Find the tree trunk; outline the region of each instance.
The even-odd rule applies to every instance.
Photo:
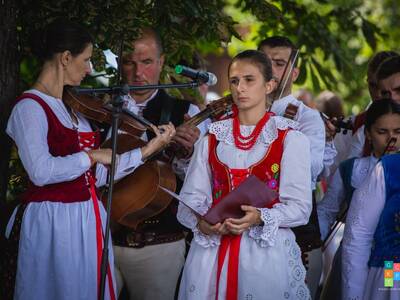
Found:
[[[11,103],[16,97],[19,78],[19,54],[17,38],[17,15],[18,11],[17,6],[17,0],[0,0],[0,146],[0,227],[2,236],[4,226],[6,210],[6,203],[7,185],[9,173],[8,170],[11,146],[11,139],[6,135],[5,130],[11,107]]]

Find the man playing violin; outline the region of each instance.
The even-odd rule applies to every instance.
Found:
[[[165,210],[141,223],[136,230],[123,226],[119,227],[113,234],[118,292],[125,285],[131,299],[173,299],[179,276],[184,263],[185,249],[185,244],[183,228],[176,220],[176,203],[171,203]],[[179,151],[172,164],[175,174],[183,179],[195,143],[201,134],[206,131],[204,126],[196,126],[183,124],[186,118],[199,112],[199,108],[187,101],[175,99],[162,90],[156,90],[139,90],[133,91],[126,97],[125,102],[126,107],[133,112],[137,113],[156,125],[172,122],[177,128],[173,141],[180,145],[183,151]],[[158,84],[165,59],[160,38],[154,30],[144,27],[139,38],[132,43],[132,51],[124,54],[122,58],[122,76],[125,83],[138,86],[153,84]],[[141,138],[147,140],[152,137],[145,135]],[[178,188],[182,185],[178,182]]]
[[[271,109],[275,114],[288,117],[295,120],[299,123],[298,129],[307,136],[310,142],[311,160],[311,186],[314,191],[318,175],[322,172],[324,165],[324,160],[332,158],[336,153],[328,152],[326,157],[324,157],[326,138],[324,122],[318,112],[308,107],[302,102],[296,99],[292,94],[292,85],[298,77],[300,71],[296,64],[296,47],[288,38],[280,36],[274,36],[263,40],[259,44],[258,49],[266,54],[271,59],[273,74],[278,82],[278,88],[275,94]],[[318,223],[314,202],[313,209],[310,219],[312,226],[304,227],[302,225],[303,230],[295,228],[296,239],[304,253],[318,247],[320,241]],[[307,273],[307,281],[312,295],[314,294],[318,285],[320,272],[313,277],[316,279],[310,278],[310,270]],[[319,256],[316,269],[320,269],[322,263],[320,253]],[[313,258],[310,262],[309,269],[313,269]]]

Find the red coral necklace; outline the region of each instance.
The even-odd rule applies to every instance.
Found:
[[[249,150],[253,147],[257,140],[260,134],[262,129],[272,114],[273,113],[266,112],[264,116],[258,121],[255,127],[249,136],[243,136],[240,131],[240,124],[238,115],[234,116],[233,121],[233,133],[235,145],[238,148],[242,150]]]

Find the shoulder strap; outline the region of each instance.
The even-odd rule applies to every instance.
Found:
[[[349,159],[342,162],[339,166],[339,171],[343,182],[345,193],[345,199],[348,205],[349,204],[350,204],[351,199],[355,189],[351,184],[351,179],[353,171],[354,164],[356,157],[354,157]]]
[[[283,117],[293,120],[297,114],[298,109],[299,107],[293,104],[289,103],[286,108],[284,113]]]

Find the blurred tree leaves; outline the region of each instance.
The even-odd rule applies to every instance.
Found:
[[[300,67],[301,71],[297,84],[308,88],[317,93],[324,89],[330,89],[344,98],[348,105],[348,112],[355,104],[362,108],[369,100],[365,79],[368,59],[378,50],[398,49],[395,37],[399,38],[400,12],[397,8],[395,0],[376,1],[368,0],[336,0],[332,1],[316,0],[292,0],[274,1],[252,0],[231,0],[231,5],[227,10],[236,22],[246,15],[254,18],[240,25],[249,27],[252,32],[240,41],[234,39],[230,46],[229,53],[233,54],[245,48],[255,48],[258,42],[269,36],[276,35],[283,35],[289,37],[300,49]],[[386,7],[394,8],[387,13]]]
[[[298,84],[304,84],[317,92],[327,88],[339,92],[348,102],[364,104],[368,99],[365,89],[366,62],[371,54],[377,50],[381,50],[381,41],[387,37],[383,31],[380,20],[375,17],[379,11],[375,8],[385,5],[395,5],[396,0],[385,0],[380,5],[370,0],[365,1],[357,0],[282,0],[278,1],[252,0],[202,0],[166,1],[154,0],[136,1],[128,0],[94,1],[63,0],[57,1],[19,0],[21,14],[18,20],[22,57],[29,56],[29,46],[28,39],[31,33],[57,17],[64,16],[84,24],[89,28],[94,36],[99,50],[111,48],[114,53],[118,53],[122,39],[126,48],[130,47],[130,41],[136,37],[140,26],[151,26],[157,28],[162,38],[167,56],[167,64],[173,65],[183,58],[189,59],[196,48],[204,52],[223,52],[222,48],[229,45],[231,54],[249,47],[254,48],[259,41],[268,36],[278,34],[288,36],[298,45],[301,51],[301,73]],[[104,65],[104,59],[97,50],[94,57],[96,70],[101,71]],[[398,12],[391,11],[392,16],[387,25],[399,25]],[[249,34],[239,34],[244,27],[248,28]]]

